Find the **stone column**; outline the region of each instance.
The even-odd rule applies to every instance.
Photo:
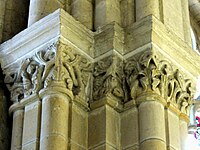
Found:
[[[38,100],[36,100],[36,101],[29,104],[25,106],[24,123],[23,133],[22,150],[38,150],[39,148],[39,137],[40,133],[41,115],[41,102]]]
[[[139,124],[140,142],[140,150],[166,150],[166,139],[165,122],[164,105],[156,101],[145,101],[147,102],[142,102],[139,106]]]
[[[15,110],[13,116],[13,122],[12,137],[11,146],[11,150],[21,150],[22,146],[22,142],[23,126],[24,114],[24,110],[22,109],[18,109],[20,110]]]
[[[161,18],[161,15],[160,10],[162,7],[160,5],[159,0],[136,0],[136,21],[138,21],[143,18],[149,15],[152,15],[159,19]]]
[[[167,138],[167,146],[169,150],[179,150],[181,145],[180,136],[180,128],[179,115],[175,112],[169,109],[166,109],[166,119],[167,123],[166,121]],[[186,133],[181,133],[184,134]]]
[[[122,26],[125,27],[126,27],[133,24],[135,21],[135,14],[136,16],[135,11],[135,7],[136,9],[135,4],[136,3],[132,0],[121,0],[121,12]]]
[[[30,0],[29,15],[28,22],[28,26],[32,26],[31,25],[39,20],[44,17],[53,12],[59,8],[68,8],[65,6],[65,2],[63,2],[60,0]]]
[[[65,89],[54,88],[50,88],[45,90],[44,89],[41,93],[42,99],[42,116],[41,123],[42,121],[41,127],[40,146],[40,150],[67,150],[68,148],[68,138],[69,110],[69,103],[70,99],[68,95],[66,94],[65,93]]]
[[[95,0],[95,8],[94,25],[96,30],[99,27],[101,27],[107,24],[115,21],[116,23],[121,24],[120,5],[120,1],[118,0]]]
[[[191,41],[191,33],[190,29],[191,27],[190,23],[189,8],[188,0],[183,0],[182,2],[181,0],[182,6],[182,10],[183,20],[183,24],[184,38],[185,42],[189,45],[192,46]]]
[[[92,0],[72,0],[71,7],[71,12],[72,16],[82,23],[84,25],[90,29],[93,29],[93,5]]]

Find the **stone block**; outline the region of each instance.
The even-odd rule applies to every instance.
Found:
[[[73,145],[79,149],[86,149],[88,143],[87,138],[88,140],[88,112],[86,112],[81,108],[78,106],[74,104],[72,106],[72,112],[71,129],[71,141],[72,145]]]
[[[140,128],[139,126],[140,140],[140,144],[145,143],[145,141],[149,141],[151,144],[151,138],[152,140],[156,139],[155,143],[158,139],[158,141],[162,141],[162,146],[164,142],[165,144],[166,139],[165,124],[164,110],[164,106],[160,103],[155,101],[151,101],[149,102],[144,102],[140,104],[139,109],[139,122]]]
[[[117,149],[119,147],[120,139],[120,124],[119,115],[114,109],[109,106],[106,105],[106,143],[108,143],[109,143],[109,145],[107,144],[107,146],[105,146],[110,148],[106,148],[111,150],[113,149]]]
[[[169,133],[168,134],[169,140],[169,144],[168,146],[172,149],[178,149],[182,148],[180,146],[180,133],[179,118],[180,117],[176,116],[178,115],[169,110],[165,110],[167,111],[168,125],[168,129]]]
[[[135,21],[135,14],[136,16],[135,11],[135,4],[133,0],[121,0],[121,14],[122,26],[125,27],[132,25]]]
[[[120,116],[120,124],[121,141],[121,145],[122,149],[132,150],[136,149],[137,146],[139,146],[139,133],[138,115],[138,111],[136,107],[134,108],[133,108],[121,113]]]
[[[88,148],[90,149],[94,149],[94,147],[96,147],[100,145],[106,141],[106,108],[104,107],[103,107],[96,109],[89,113],[88,124]]]
[[[38,146],[37,142],[39,141],[40,132],[41,110],[41,102],[39,101],[37,101],[25,107],[24,122],[23,135],[23,139],[22,144],[23,150],[25,149],[29,149],[26,147],[32,147],[31,149],[35,150],[39,148],[35,146]]]

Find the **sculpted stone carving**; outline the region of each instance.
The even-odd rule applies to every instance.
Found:
[[[124,89],[124,83],[123,66],[123,62],[119,57],[115,56],[111,56],[106,58],[94,64],[94,81],[93,90],[94,88],[93,95],[93,100],[99,100],[103,97],[107,96],[111,96],[111,97],[121,101],[125,101],[126,99],[126,95]]]
[[[5,82],[8,88],[11,92],[11,98],[13,102],[17,102],[24,98],[28,97],[32,94],[37,93],[42,89],[52,86],[52,83],[55,82],[59,83],[59,86],[63,86],[70,91],[72,91],[74,95],[78,95],[83,91],[85,90],[88,83],[87,81],[89,77],[88,73],[92,71],[91,70],[90,64],[87,59],[80,55],[75,54],[70,47],[60,43],[56,44],[53,44],[45,50],[37,52],[33,57],[25,59],[21,64],[17,72],[15,71],[5,71],[6,73],[5,78]],[[82,92],[82,96],[84,94],[86,93]]]
[[[192,84],[190,80],[185,79],[178,69],[174,69],[168,61],[164,60],[159,60],[156,55],[151,54],[150,52],[146,52],[130,58],[125,61],[115,54],[112,55],[92,64],[86,57],[78,53],[70,47],[61,43],[54,44],[45,50],[37,52],[33,57],[25,59],[21,64],[17,72],[14,70],[10,69],[6,71],[5,82],[11,92],[12,101],[17,102],[26,97],[38,92],[42,89],[52,86],[58,85],[64,87],[78,99],[83,100],[85,104],[90,100],[95,101],[100,100],[107,96],[120,103],[123,104],[131,100],[137,100],[137,97],[148,92],[156,94],[162,97],[167,103],[171,103],[184,113],[188,113],[188,108],[191,103],[192,94],[193,94]]]
[[[148,52],[147,52],[143,54],[137,59],[133,58],[125,63],[125,68],[126,80],[129,86],[132,99],[136,99],[138,96],[144,92],[152,91],[152,92],[156,93],[164,98],[167,102],[171,102],[177,106],[181,112],[185,113],[189,113],[188,110],[189,105],[191,104],[191,100],[193,92],[191,80],[186,79],[185,80],[179,70],[173,70],[173,69],[169,62],[168,62],[164,60],[159,61],[159,60],[156,56]]]
[[[65,45],[65,47],[63,44],[62,53],[62,58],[61,58],[63,65],[61,73],[62,79],[63,80],[67,83],[67,88],[72,91],[73,91],[74,96],[78,96],[78,97],[87,101],[88,101],[89,98],[91,93],[90,94],[91,90],[90,88],[89,90],[91,83],[92,65],[88,60],[87,58],[81,55],[76,53],[69,47]]]
[[[32,94],[36,93],[41,89],[46,86],[48,78],[48,75],[51,71],[54,65],[55,55],[56,46],[53,44],[45,51],[40,51],[35,54],[32,58],[28,58],[23,61],[22,62],[18,71],[19,72],[6,71],[5,79],[5,83],[6,83],[8,88],[11,92],[11,99],[13,102],[17,102],[22,99],[31,95]]]

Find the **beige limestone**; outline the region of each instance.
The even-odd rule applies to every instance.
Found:
[[[95,0],[95,11],[94,22],[94,26],[96,30],[100,27],[101,27],[114,21],[119,24],[121,25],[121,21],[120,6],[120,1],[118,0]],[[113,15],[114,14],[116,15]]]
[[[90,29],[93,29],[93,4],[91,0],[72,0],[71,3],[71,13],[73,17],[79,21],[84,25]]]
[[[127,150],[136,150],[139,146],[139,130],[138,115],[138,111],[136,107],[131,109],[130,109],[120,114],[120,124],[121,142],[121,148]]]
[[[179,149],[183,150],[187,150],[187,146],[186,148],[187,144],[187,139],[188,133],[187,135],[188,131],[188,123],[183,119],[181,117],[179,121],[180,125],[179,123],[180,128],[180,132],[179,130],[180,134],[180,138],[181,148]]]
[[[103,146],[104,145],[106,141],[105,136],[106,138],[106,109],[105,107],[101,107],[101,108],[94,110],[93,111],[89,113],[88,120],[88,146],[89,150],[91,150],[97,147]]]
[[[42,18],[53,12],[59,8],[65,8],[65,2],[62,0],[30,0],[29,16],[28,21],[28,26],[30,26],[34,23],[38,21]]]
[[[23,136],[22,145],[22,150],[27,150],[31,149],[35,150],[39,150],[39,142],[40,130],[41,116],[40,118],[41,112],[41,102],[39,101],[35,101],[37,102],[33,102],[33,103],[26,106],[25,105],[24,118]]]
[[[24,110],[16,110],[13,115],[13,121],[12,136],[11,146],[11,150],[21,150],[22,146],[22,142],[23,126],[24,114]]]
[[[133,0],[121,0],[121,7],[120,11],[121,9],[121,14],[122,26],[125,27],[132,25],[135,21],[135,16],[136,16],[135,12],[135,8],[136,8],[135,4]]]
[[[190,16],[188,5],[189,5],[188,2],[189,4],[188,0],[183,0],[182,2],[181,0],[182,8],[182,16],[184,16],[183,19],[183,26],[184,36],[184,40],[190,47],[191,45],[191,33],[190,29],[191,27],[190,18],[189,14]]]
[[[75,104],[72,104],[71,124],[71,137],[70,141],[71,149],[78,149],[83,150],[87,149],[88,145],[88,140],[87,142],[88,136],[88,112],[86,112],[80,107]]]
[[[160,5],[159,0],[136,0],[136,21],[138,21],[145,17],[150,15],[154,15],[156,18],[160,19],[161,17],[161,12],[159,11],[162,11],[162,6],[160,6],[161,4]]]
[[[166,115],[167,119],[167,132],[168,130],[167,140],[168,144],[167,145],[170,150],[176,149],[180,149],[181,148],[180,145],[181,147],[180,142],[180,132],[179,117],[178,118],[177,114],[174,113],[169,110],[166,110],[167,112],[166,111],[167,115],[166,113],[167,117]],[[183,131],[182,135],[184,133]]]
[[[142,150],[146,150],[148,147],[148,150],[166,150],[166,138],[165,123],[165,119],[164,108],[162,104],[158,102],[154,101],[149,101],[151,102],[144,102],[140,104],[139,109],[139,123],[140,145],[140,149]]]
[[[67,150],[68,144],[68,129],[69,123],[68,125],[69,115],[69,100],[64,96],[60,94],[58,94],[48,95],[46,91],[45,95],[42,100],[42,114],[41,125],[40,144],[40,149],[43,150],[58,150],[62,149],[63,150]]]
[[[164,22],[166,26],[167,26],[172,29],[174,33],[175,32],[180,38],[184,39],[183,23],[182,8],[182,4],[180,4],[184,1],[174,0],[169,0],[167,1],[163,1],[163,10]],[[170,12],[169,14],[169,10],[171,10]],[[187,30],[189,29],[184,29]]]

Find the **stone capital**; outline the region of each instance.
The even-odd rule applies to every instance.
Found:
[[[38,51],[32,52],[33,55],[18,61],[17,64],[13,64],[8,67],[4,69],[5,77],[5,82],[7,86],[11,93],[11,101],[21,104],[35,95],[44,95],[44,93],[52,94],[52,92],[57,92],[62,93],[68,96],[70,100],[74,100],[74,96],[82,98],[86,97],[85,91],[87,87],[87,80],[89,80],[90,75],[88,75],[91,70],[91,65],[86,57],[82,55],[77,53],[73,48],[59,41],[53,43],[45,48]]]

